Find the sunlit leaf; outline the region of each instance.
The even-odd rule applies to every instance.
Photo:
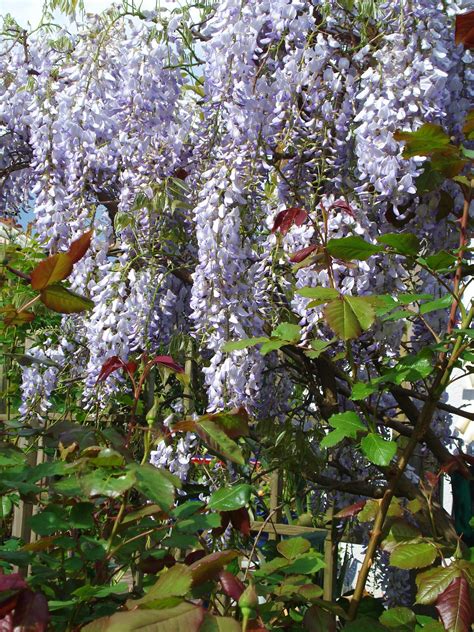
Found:
[[[57,253],[40,262],[37,266],[31,273],[31,287],[36,290],[40,290],[54,284],[67,278],[72,271],[73,267],[73,262],[70,256],[66,253]]]
[[[455,578],[461,576],[461,572],[456,565],[451,565],[447,567],[441,566],[429,569],[417,575],[416,582],[418,589],[416,597],[416,603],[427,605],[435,603],[439,595],[445,591]]]
[[[71,244],[67,252],[73,264],[78,262],[86,253],[90,246],[93,230],[89,230],[74,241]]]
[[[348,340],[359,336],[372,325],[375,319],[375,312],[372,300],[368,297],[351,297],[342,295],[337,299],[327,304],[324,310],[324,315],[328,325],[332,328],[336,335],[344,340]]]
[[[298,207],[291,207],[279,212],[276,217],[272,229],[271,233],[279,232],[285,236],[293,225],[300,226],[305,222],[308,216],[307,212],[303,209]]]
[[[391,554],[390,559],[390,565],[407,570],[412,569],[423,568],[432,564],[438,556],[437,550],[435,546],[429,543],[423,542],[414,542],[412,543],[403,543],[398,545]]]
[[[464,577],[456,577],[451,583],[438,597],[436,604],[436,608],[444,625],[446,632],[469,632],[474,618],[474,614],[469,585],[467,581]]]
[[[277,549],[279,553],[289,560],[292,560],[307,552],[311,549],[311,544],[307,539],[300,537],[294,537],[282,541],[277,544]]]
[[[93,301],[87,298],[77,294],[59,284],[53,284],[41,290],[40,296],[41,300],[47,307],[53,311],[66,314],[73,313],[78,313],[92,309],[94,305]]]
[[[204,619],[204,610],[200,607],[190,603],[184,602],[172,608],[165,608],[158,610],[146,610],[138,609],[126,612],[118,612],[111,616],[103,617],[86,625],[82,628],[83,632],[131,632],[135,631],[148,632],[198,632]]]
[[[395,607],[387,610],[380,616],[380,622],[388,628],[395,628],[397,632],[413,632],[416,624],[416,617],[414,612],[408,608],[404,607]]]
[[[389,441],[377,434],[373,433],[370,433],[361,440],[361,447],[362,451],[369,461],[377,465],[383,466],[387,466],[395,455],[397,450],[397,442]]]
[[[245,349],[270,340],[266,337],[254,337],[252,338],[244,339],[240,340],[227,342],[223,347],[223,351],[228,352],[236,351]]]
[[[398,253],[405,255],[417,255],[421,247],[420,241],[414,234],[408,233],[387,233],[377,238],[378,242],[389,246]]]
[[[349,236],[347,237],[330,239],[327,244],[327,250],[330,255],[336,258],[344,261],[359,260],[365,261],[373,255],[382,251],[382,248],[369,242],[358,236]]]
[[[405,141],[405,145],[403,153],[404,158],[410,158],[416,156],[428,156],[440,150],[444,150],[450,146],[450,138],[439,125],[428,123],[424,123],[419,129],[414,132],[407,132],[399,131],[394,134],[394,139],[398,141]]]
[[[252,488],[249,484],[240,484],[230,487],[223,487],[212,493],[211,497],[208,504],[209,508],[219,511],[231,511],[245,506],[249,501]]]
[[[283,340],[295,343],[299,341],[301,334],[301,327],[298,325],[286,322],[281,322],[275,329],[272,333],[272,337],[279,338]]]
[[[235,550],[229,550],[227,551],[220,551],[212,553],[200,559],[189,566],[193,577],[193,585],[196,586],[216,577],[222,569],[239,556],[239,552]]]

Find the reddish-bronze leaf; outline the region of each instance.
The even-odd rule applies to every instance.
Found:
[[[365,507],[367,500],[363,500],[356,503],[346,507],[340,510],[334,517],[339,519],[352,517],[358,514]]]
[[[34,313],[30,311],[17,311],[14,306],[11,304],[0,309],[0,313],[5,314],[3,319],[6,326],[15,326],[23,324],[27,322],[31,322],[35,317]]]
[[[245,588],[245,587],[241,580],[234,576],[231,572],[225,570],[221,570],[218,576],[224,593],[228,596],[232,598],[233,600],[238,601]]]
[[[171,356],[156,356],[151,362],[153,365],[158,364],[164,366],[169,369],[178,373],[184,373],[184,368],[177,364]]]
[[[185,419],[173,425],[172,428],[173,432],[195,432],[196,430],[196,422],[193,420],[189,419]]]
[[[31,275],[31,285],[33,289],[40,290],[59,281],[63,280],[69,276],[73,268],[73,261],[67,253],[57,253],[40,262],[32,272]]]
[[[456,16],[455,37],[455,44],[463,44],[465,48],[474,48],[474,10]]]
[[[46,597],[41,593],[28,590],[22,590],[18,599],[13,616],[13,625],[23,630],[34,630],[34,632],[44,632],[47,628],[50,616],[49,617],[48,603]]]
[[[112,356],[106,360],[102,366],[97,379],[96,383],[102,382],[106,380],[112,373],[119,369],[123,369],[130,373],[129,369],[127,368],[129,364],[136,367],[136,363],[128,363],[128,365],[120,358],[117,356]]]
[[[303,209],[298,207],[290,207],[278,213],[274,221],[274,224],[271,233],[278,231],[285,236],[293,225],[301,226],[306,220],[308,216],[307,212]]]
[[[349,214],[351,217],[355,217],[352,207],[343,199],[339,199],[332,204],[329,209],[330,210],[334,209],[334,208],[342,210]]]
[[[67,253],[73,263],[78,262],[85,254],[90,246],[91,240],[93,234],[93,230],[89,230],[77,239],[72,242]]]
[[[189,566],[194,563],[203,558],[206,554],[204,550],[202,549],[198,549],[187,554],[184,560],[184,565],[185,563],[188,567]]]
[[[436,603],[436,607],[447,632],[469,632],[474,619],[473,607],[470,596],[469,584],[464,577],[456,577],[444,591],[438,597]]]
[[[173,172],[173,177],[183,180],[185,180],[188,175],[189,175],[188,170],[187,172],[185,168],[179,167]]]
[[[13,573],[6,575],[0,575],[0,592],[7,591],[15,590],[19,590],[28,587],[23,577],[18,573]]]
[[[293,263],[299,263],[303,261],[313,252],[319,248],[315,243],[302,249],[296,252],[290,256],[290,261]]]
[[[15,608],[21,591],[19,592],[10,593],[7,598],[0,602],[0,619],[4,620],[3,617],[8,616]],[[1,627],[0,631],[1,632]],[[12,630],[13,632],[13,627]]]
[[[249,536],[251,531],[250,526],[250,517],[248,511],[245,507],[240,508],[229,512],[230,516],[230,521],[235,530],[242,532],[241,533],[246,536]]]
[[[239,556],[239,552],[235,550],[230,550],[226,551],[220,551],[212,553],[195,562],[189,566],[193,576],[193,587],[215,578],[224,567],[237,557]]]
[[[225,432],[227,436],[233,439],[243,436],[248,436],[249,432],[249,415],[246,409],[242,406],[230,410],[217,413],[211,413],[202,417],[197,420],[197,423],[208,421],[212,421],[217,425]]]

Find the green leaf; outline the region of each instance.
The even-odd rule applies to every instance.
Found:
[[[69,529],[72,526],[69,521],[65,518],[66,514],[63,508],[57,505],[51,505],[43,511],[32,516],[30,520],[31,529],[40,536],[50,535],[58,531]]]
[[[137,631],[144,632],[198,632],[204,618],[204,611],[201,607],[188,603],[183,603],[173,608],[166,608],[159,610],[137,610],[125,612],[118,612],[111,616],[103,617],[86,625],[82,628],[83,632],[133,632]]]
[[[197,424],[196,428],[199,435],[209,448],[226,458],[240,465],[245,465],[245,460],[241,450],[237,443],[233,440],[220,428],[218,424],[210,420],[206,420]]]
[[[450,294],[446,294],[446,295],[438,299],[431,301],[425,303],[420,306],[420,314],[426,314],[434,311],[447,309],[452,305],[453,298]]]
[[[416,312],[409,310],[398,310],[396,311],[391,313],[383,318],[383,322],[390,322],[403,319],[407,319],[416,315]]]
[[[339,296],[339,292],[335,289],[331,288],[319,287],[304,287],[297,290],[296,293],[306,298],[314,299],[307,307],[315,307],[321,304],[337,299]]]
[[[77,294],[67,289],[58,283],[46,287],[40,291],[40,300],[50,309],[55,312],[68,314],[73,313],[79,313],[93,308],[94,304],[92,300]]]
[[[373,463],[380,466],[388,466],[395,455],[397,450],[397,444],[392,441],[388,441],[379,435],[374,433],[370,433],[361,440],[361,449],[365,456]]]
[[[277,339],[279,340],[270,340],[267,342],[263,343],[260,352],[264,356],[271,352],[279,349],[286,345],[290,343],[286,340]]]
[[[397,295],[397,301],[402,304],[405,305],[422,301],[427,300],[431,300],[434,298],[432,294],[425,294],[404,293]]]
[[[175,507],[171,513],[172,516],[177,519],[184,519],[189,517],[193,515],[205,507],[204,503],[200,501],[189,500]]]
[[[272,337],[278,338],[287,341],[291,342],[296,343],[300,340],[301,334],[301,327],[298,325],[286,322],[282,322],[284,323],[280,323],[272,333]]]
[[[223,352],[230,352],[238,350],[242,350],[270,340],[266,337],[254,337],[252,338],[244,339],[240,340],[227,342],[223,347]]]
[[[384,538],[382,542],[382,547],[384,551],[392,552],[398,544],[405,542],[409,542],[420,536],[420,533],[418,529],[404,520],[396,519],[390,527],[388,534]]]
[[[419,239],[413,233],[389,233],[378,237],[377,241],[389,246],[399,253],[405,255],[417,255],[421,247]]]
[[[404,607],[396,607],[386,610],[380,617],[380,622],[388,628],[396,628],[397,632],[405,631],[410,632],[414,630],[416,623],[416,617],[414,612],[408,608]]]
[[[212,494],[208,506],[210,508],[219,511],[230,511],[238,509],[245,506],[249,501],[252,488],[249,484],[240,484],[229,488],[221,488]]]
[[[417,575],[416,580],[417,588],[416,603],[427,605],[434,603],[440,594],[446,590],[453,580],[461,575],[461,571],[454,564],[447,567],[440,567],[432,568]]]
[[[6,519],[10,514],[13,508],[13,503],[10,497],[8,496],[2,495],[0,498],[0,521],[2,521]]]
[[[72,507],[70,517],[70,527],[77,529],[90,529],[94,528],[95,524],[93,517],[93,513],[95,510],[95,505],[87,502],[79,502]]]
[[[416,632],[445,632],[444,626],[438,621],[430,617],[423,615],[416,615],[416,620],[419,625],[415,628]]]
[[[277,544],[277,549],[279,553],[289,560],[292,560],[309,551],[311,547],[310,543],[307,539],[300,537],[295,537],[282,541]]]
[[[0,467],[13,467],[19,465],[23,465],[25,461],[25,457],[24,453],[20,450],[11,446],[6,445],[2,445],[0,452]]]
[[[291,563],[281,569],[282,573],[286,574],[311,575],[318,572],[320,570],[325,567],[323,556],[319,553],[315,551],[310,551],[302,555],[291,561]]]
[[[433,191],[438,189],[443,183],[445,179],[444,175],[434,168],[429,160],[423,166],[423,171],[420,175],[416,180],[416,187],[418,193],[424,193]]]
[[[155,602],[173,597],[184,597],[190,590],[192,583],[192,573],[188,566],[181,564],[176,564],[161,573],[158,580],[148,591],[145,596],[137,600],[129,600],[126,606],[130,609],[137,607],[142,607],[153,608],[159,606]]]
[[[124,456],[114,450],[110,448],[102,448],[99,453],[95,456],[89,459],[90,463],[98,466],[109,467],[114,467],[124,465],[125,461]]]
[[[179,531],[193,534],[199,531],[217,528],[221,526],[221,516],[217,513],[207,513],[205,514],[197,514],[188,518],[180,520],[175,526],[175,529]]]
[[[180,486],[180,481],[174,477],[170,477],[169,473],[164,471],[149,464],[135,465],[129,467],[136,478],[135,488],[139,490],[147,499],[154,502],[164,511],[168,511],[174,502],[175,488]]]
[[[365,616],[359,616],[357,619],[346,624],[343,629],[343,632],[386,632],[386,628],[382,626],[379,622],[371,617]]]
[[[325,341],[317,339],[310,342],[312,349],[304,352],[306,356],[312,359],[317,358],[324,352],[333,344],[334,340],[329,341]]]
[[[373,301],[371,297],[350,297],[341,295],[340,298],[326,305],[324,312],[325,318],[328,324],[341,339],[346,340],[359,337],[361,333],[369,328],[373,323],[375,319],[375,311],[373,305]]]
[[[450,253],[446,251],[440,251],[440,252],[420,260],[422,263],[426,263],[429,268],[435,271],[449,269],[457,263],[456,257]]]
[[[461,147],[461,151],[464,156],[472,160],[474,160],[474,150],[468,148],[463,145]]]
[[[321,448],[327,449],[334,446],[346,438],[346,434],[340,430],[335,430],[330,432],[322,439],[320,444]]]
[[[402,357],[396,366],[383,375],[383,380],[399,384],[409,381],[414,382],[429,376],[433,372],[434,368],[433,355],[431,349],[422,349],[422,351],[415,355],[411,355]]]
[[[129,588],[127,582],[121,582],[121,583],[108,586],[92,585],[86,584],[74,590],[71,594],[77,597],[81,601],[89,601],[93,598],[105,598],[111,595],[119,594],[128,592]]]
[[[135,483],[135,476],[133,472],[129,471],[124,474],[117,475],[105,469],[97,468],[97,469],[78,480],[81,487],[88,496],[103,496],[111,498],[117,498],[132,487]]]
[[[406,143],[403,153],[403,158],[410,158],[416,156],[428,156],[438,151],[447,149],[450,145],[450,138],[443,130],[441,126],[430,123],[425,123],[416,132],[407,132],[397,131],[394,135],[394,139],[398,141],[405,141]]]
[[[355,382],[352,387],[351,400],[356,401],[363,400],[365,399],[378,390],[377,385],[369,383]]]
[[[367,432],[367,428],[362,422],[357,414],[352,411],[346,411],[346,412],[334,414],[329,418],[328,423],[334,428],[344,433],[344,436],[356,438],[359,432]]]
[[[191,570],[193,578],[193,586],[199,585],[207,581],[215,578],[221,570],[240,555],[238,551],[234,550],[229,550],[225,551],[218,551],[210,554],[198,560],[190,565],[189,568]]]
[[[390,565],[405,569],[423,568],[432,564],[439,555],[435,546],[429,543],[421,542],[414,542],[412,543],[406,543],[398,545],[391,554],[390,559]]]
[[[358,260],[367,260],[371,256],[384,250],[379,246],[372,244],[357,236],[350,236],[336,239],[330,239],[327,244],[327,250],[329,254],[335,258],[345,261]]]

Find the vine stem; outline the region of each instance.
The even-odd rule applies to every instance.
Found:
[[[453,302],[451,309],[448,326],[448,333],[452,332],[455,326],[458,307],[460,302],[459,294],[459,288],[462,277],[462,263],[465,251],[468,244],[468,234],[469,212],[471,198],[467,194],[464,201],[463,214],[461,219],[460,232],[460,244],[458,256],[457,268],[454,279],[454,289],[453,294],[457,297]]]
[[[19,313],[26,310],[34,304],[39,300],[40,300],[40,295],[37,295],[19,308],[18,307],[17,313]]]

